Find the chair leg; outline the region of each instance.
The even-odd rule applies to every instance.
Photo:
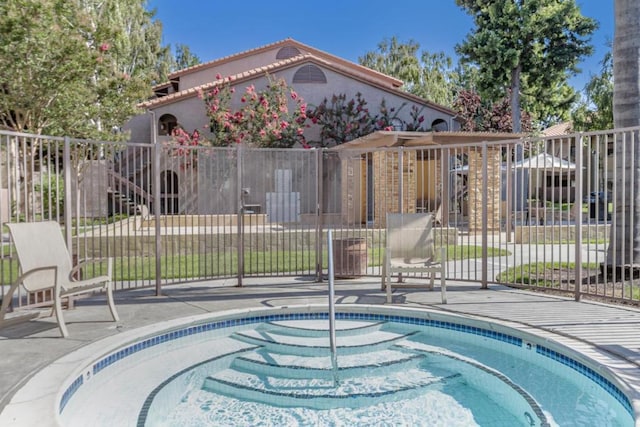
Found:
[[[0,308],[0,324],[4,319],[4,317],[9,310],[13,297],[14,292],[19,287],[19,282],[12,284],[9,288],[5,293]]]
[[[387,304],[392,302],[392,297],[391,292],[392,294],[391,277],[390,272],[391,271],[387,270],[386,275],[386,300]]]
[[[58,293],[58,295],[54,296],[54,309],[58,325],[62,335],[65,339],[69,334],[65,322],[63,315],[61,298]]]
[[[441,272],[441,280],[440,278],[441,286],[441,296],[442,304],[447,304],[446,286],[445,277],[445,273],[444,268]]]
[[[109,282],[107,286],[107,299],[109,308],[114,321],[115,322],[119,321],[119,317],[117,313],[113,296],[112,283],[113,282]]]

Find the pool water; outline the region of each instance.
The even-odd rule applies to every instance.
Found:
[[[150,338],[98,361],[90,375],[64,401],[60,416],[64,425],[89,425],[81,413],[95,413],[93,425],[200,426],[204,425],[243,426],[321,425],[326,426],[368,425],[480,426],[634,426],[629,403],[617,388],[608,391],[609,382],[579,362],[571,366],[545,346],[519,336],[493,330],[485,324],[479,327],[451,322],[368,314],[337,313],[337,366],[333,364],[329,349],[326,312],[298,315],[261,316],[237,322],[222,322],[223,327],[186,326],[189,333],[169,333],[171,339]],[[134,392],[123,392],[123,382],[136,385]]]

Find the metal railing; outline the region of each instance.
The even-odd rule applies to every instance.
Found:
[[[338,381],[338,365],[337,354],[336,331],[335,300],[335,289],[334,280],[335,276],[334,272],[333,253],[333,241],[332,232],[330,229],[327,234],[328,262],[328,275],[327,279],[328,285],[328,293],[329,341],[331,364],[333,373],[334,385],[337,385]]]
[[[164,284],[233,277],[240,286],[244,277],[308,276],[320,281],[327,268],[326,232],[331,229],[336,246],[336,277],[379,276],[384,257],[384,219],[387,212],[434,212],[436,244],[447,249],[449,280],[543,288],[581,296],[600,297],[635,303],[640,302],[639,279],[633,275],[635,212],[638,208],[634,174],[638,128],[496,142],[460,143],[450,142],[435,146],[341,149],[276,149],[185,147],[161,144],[117,143],[0,132],[0,218],[2,222],[52,220],[60,221],[75,259],[106,255],[115,258],[114,279],[117,289],[155,286],[158,292]],[[18,269],[6,230],[3,234],[2,285],[17,279]]]

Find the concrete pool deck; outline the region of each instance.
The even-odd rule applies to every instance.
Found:
[[[0,329],[0,413],[11,403],[15,394],[33,375],[61,357],[103,338],[112,337],[124,332],[163,321],[232,309],[317,304],[327,304],[327,284],[313,282],[304,278],[245,278],[243,288],[235,287],[235,279],[164,286],[162,296],[155,296],[155,289],[141,289],[116,292],[116,304],[121,320],[116,323],[111,321],[104,295],[78,301],[77,308],[64,313],[70,335],[68,339],[61,338],[55,319],[48,317]],[[640,309],[625,306],[604,304],[588,301],[576,302],[572,299],[552,295],[516,290],[494,284],[484,290],[476,283],[448,281],[448,305],[441,305],[439,289],[432,292],[416,289],[395,290],[393,304],[414,308],[426,308],[479,317],[522,330],[559,343],[580,352],[608,369],[624,382],[632,393],[635,412],[640,414]],[[336,303],[363,304],[385,304],[385,294],[380,289],[380,280],[373,277],[352,280],[336,280]]]

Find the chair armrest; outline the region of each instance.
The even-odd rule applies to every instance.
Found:
[[[77,273],[85,266],[101,262],[107,262],[107,270],[106,274],[110,279],[112,276],[113,262],[113,258],[109,257],[102,257],[98,258],[89,258],[80,260],[77,265],[73,267],[69,274],[69,281],[76,281]]]
[[[54,265],[50,266],[46,266],[34,268],[25,272],[24,272],[18,277],[14,283],[18,285],[24,281],[24,279],[33,274],[39,272],[49,270],[53,270],[54,276],[54,286],[52,287],[55,287],[57,283],[57,274],[58,266]]]
[[[53,287],[57,293],[58,292],[57,271],[58,267],[54,265],[55,266],[45,266],[32,269],[27,271],[23,273],[13,282],[9,288],[5,293],[2,300],[2,304],[0,307],[0,320],[3,320],[6,313],[12,301],[14,292],[23,281],[29,276],[35,273],[49,270],[53,270],[54,279],[53,283],[54,283]],[[26,289],[28,292],[32,292],[33,290]],[[49,289],[48,287],[42,289]]]

